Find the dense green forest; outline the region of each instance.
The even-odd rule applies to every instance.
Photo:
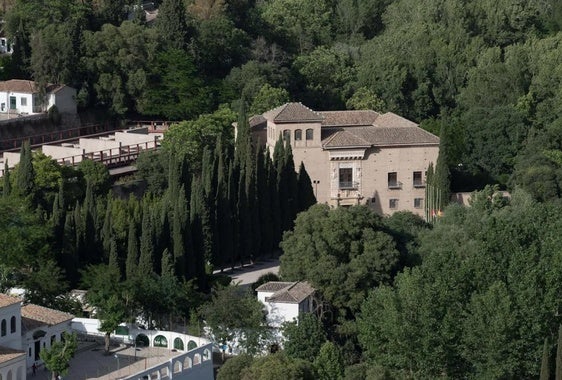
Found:
[[[211,272],[283,251],[280,274],[283,280],[308,280],[319,290],[317,313],[285,327],[285,349],[262,358],[243,355],[229,361],[217,375],[223,379],[274,379],[529,378],[562,376],[561,288],[562,266],[560,223],[562,183],[562,49],[562,3],[556,0],[223,0],[166,0],[156,3],[160,11],[155,21],[148,22],[136,1],[16,0],[6,2],[4,30],[15,44],[13,56],[2,57],[1,78],[31,78],[41,83],[64,83],[77,88],[80,108],[101,110],[118,118],[149,117],[178,121],[165,136],[161,153],[141,156],[138,175],[146,185],[144,196],[121,199],[111,194],[107,169],[87,160],[77,168],[62,167],[24,145],[20,165],[2,179],[0,241],[3,251],[0,267],[0,287],[26,286],[26,301],[77,312],[74,302],[61,294],[75,286],[89,288],[89,302],[97,307],[104,331],[110,333],[119,322],[140,315],[156,327],[165,328],[180,320],[190,320],[190,330],[205,320],[219,341],[230,340],[233,328],[245,328],[247,352],[254,354],[269,338],[253,294],[244,294],[219,286],[224,278]],[[432,225],[407,212],[381,218],[363,207],[333,210],[316,204],[305,167],[295,170],[291,150],[280,141],[272,154],[251,145],[247,118],[292,99],[318,110],[370,108],[380,112],[391,111],[411,119],[442,138],[437,174],[450,172],[452,190],[480,189],[469,208],[450,205]],[[231,124],[237,120],[241,135],[234,143]],[[511,199],[498,197],[497,188],[511,189]]]
[[[310,0],[173,0],[157,1],[158,18],[148,23],[137,1],[16,0],[8,2],[5,18],[5,30],[16,46],[13,56],[3,58],[3,78],[27,77],[44,82],[64,83],[78,88],[81,107],[102,106],[118,116],[144,115],[174,120],[195,120],[200,114],[211,114],[223,103],[237,110],[237,99],[246,98],[250,116],[289,100],[300,101],[314,109],[372,108],[378,111],[392,111],[410,119],[442,137],[453,178],[453,189],[482,188],[485,183],[498,183],[505,187],[522,186],[537,199],[551,199],[560,196],[559,141],[560,85],[562,6],[557,0],[476,0]]]

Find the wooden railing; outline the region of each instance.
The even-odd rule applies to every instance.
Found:
[[[85,159],[89,159],[93,161],[100,162],[109,168],[124,166],[136,160],[142,151],[152,151],[160,149],[160,141],[156,139],[152,141],[124,146],[92,152],[85,153],[62,158],[55,160],[62,165],[75,166]]]

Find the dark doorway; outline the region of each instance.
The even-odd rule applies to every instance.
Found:
[[[35,341],[35,361],[40,360],[40,356],[39,355],[41,347],[40,341]]]

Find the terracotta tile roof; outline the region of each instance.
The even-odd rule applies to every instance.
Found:
[[[289,303],[300,303],[315,292],[315,289],[310,286],[307,282],[297,282],[292,285],[284,289],[280,290],[276,292],[270,297],[266,299],[268,302]]]
[[[375,120],[374,125],[381,127],[405,127],[403,128],[410,127],[417,127],[419,126],[415,123],[391,112],[386,113],[381,115]]]
[[[28,80],[13,79],[6,81],[0,81],[0,91],[9,91],[21,93],[38,93],[39,91],[37,87],[36,82]],[[46,90],[47,93],[54,93],[66,86],[62,85],[48,84]]]
[[[264,127],[266,126],[266,123],[267,121],[263,115],[254,115],[256,116],[252,116],[249,120],[249,124],[251,128]]]
[[[17,303],[21,303],[22,301],[20,298],[14,297],[1,293],[0,294],[0,307],[3,307],[11,305]]]
[[[325,140],[323,144],[326,147],[339,147],[343,146],[348,147],[369,147],[373,144],[361,137],[356,135],[351,132],[347,130],[338,130]]]
[[[47,325],[52,326],[72,319],[74,316],[68,313],[67,313],[33,304],[27,304],[21,308],[22,324],[25,317],[28,321],[26,322],[32,323],[32,321],[38,322],[43,325]]]
[[[323,120],[323,116],[319,113],[314,111],[300,103],[287,103],[262,114],[266,119],[274,121],[276,123],[312,122],[319,122]]]
[[[266,298],[266,302],[291,303],[300,303],[315,292],[315,289],[306,282],[269,282],[262,285],[255,290],[265,292],[275,292],[272,296]]]
[[[322,133],[322,139],[323,147],[327,149],[332,148],[359,146],[400,146],[423,145],[438,145],[440,141],[438,137],[418,127],[416,123],[392,113],[386,113],[377,117],[374,121],[373,125],[352,127],[352,126],[337,128],[323,128]],[[361,140],[365,143],[360,144]]]
[[[23,351],[17,350],[5,347],[0,347],[0,363],[4,363],[19,357],[24,356],[27,354]]]
[[[22,334],[23,335],[24,335],[29,331],[31,331],[41,327],[44,327],[46,324],[40,321],[22,316],[21,318]]]
[[[271,281],[264,284],[263,284],[257,288],[256,289],[257,292],[275,292],[288,287],[294,284],[294,282],[285,282],[275,281]]]
[[[322,122],[322,127],[337,126],[364,126],[373,125],[375,121],[379,116],[379,113],[371,110],[349,110],[347,111],[325,111],[319,112],[324,118]]]

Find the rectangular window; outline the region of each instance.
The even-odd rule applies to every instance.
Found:
[[[339,188],[342,189],[351,189],[355,188],[353,181],[353,169],[351,168],[339,168]]]
[[[27,106],[27,98],[23,97],[19,100],[21,101],[21,106]]]
[[[419,209],[423,208],[423,203],[424,199],[422,198],[414,198],[414,208]]]
[[[397,172],[389,172],[388,175],[388,188],[391,189],[396,189],[400,188],[400,184],[397,179]]]
[[[390,199],[389,202],[389,208],[392,209],[397,209],[398,207],[398,199]]]
[[[422,172],[420,171],[416,171],[414,172],[413,173],[413,186],[416,187],[425,187],[425,184],[422,177]]]

